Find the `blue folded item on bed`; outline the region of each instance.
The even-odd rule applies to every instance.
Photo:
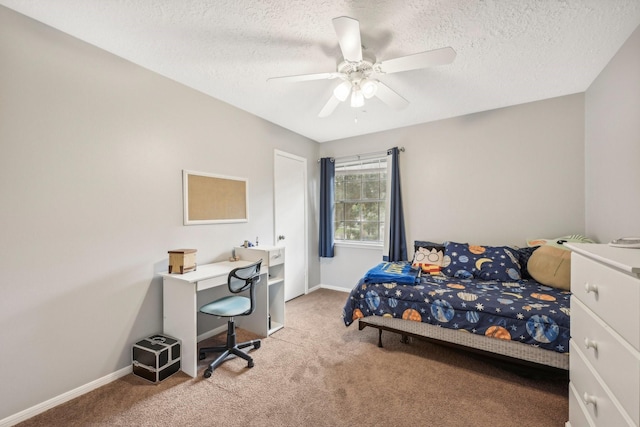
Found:
[[[411,264],[407,262],[383,262],[372,268],[365,274],[364,281],[371,284],[378,283],[394,282],[400,284],[410,285],[415,283],[420,270],[412,268]]]

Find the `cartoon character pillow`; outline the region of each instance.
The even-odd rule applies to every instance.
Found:
[[[430,242],[415,241],[415,251],[412,263],[412,267],[421,269],[423,273],[434,275],[440,275],[443,267],[444,253],[444,245]]]

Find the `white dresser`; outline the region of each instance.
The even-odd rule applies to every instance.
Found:
[[[570,244],[565,245],[572,250],[571,265],[571,329],[570,352],[569,419],[566,425],[571,427],[594,426],[616,427],[621,426],[640,426],[640,249],[627,249],[611,247],[605,244]]]

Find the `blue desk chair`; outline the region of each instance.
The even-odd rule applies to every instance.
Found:
[[[254,340],[241,343],[236,343],[234,316],[248,316],[255,310],[255,286],[260,282],[260,270],[262,259],[247,266],[233,269],[228,276],[228,289],[234,295],[249,290],[249,296],[231,295],[213,301],[201,307],[199,311],[206,314],[221,317],[229,317],[226,346],[207,347],[199,349],[199,360],[203,360],[209,352],[221,353],[209,366],[204,372],[204,378],[209,378],[217,367],[230,357],[237,356],[247,360],[249,369],[254,366],[253,359],[242,349],[251,346],[256,349],[260,348],[261,340]]]

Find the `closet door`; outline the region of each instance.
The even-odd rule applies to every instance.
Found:
[[[307,175],[307,159],[277,150],[275,150],[274,163],[274,200],[275,234],[274,241],[276,245],[285,247],[285,302],[306,293],[307,289]]]

